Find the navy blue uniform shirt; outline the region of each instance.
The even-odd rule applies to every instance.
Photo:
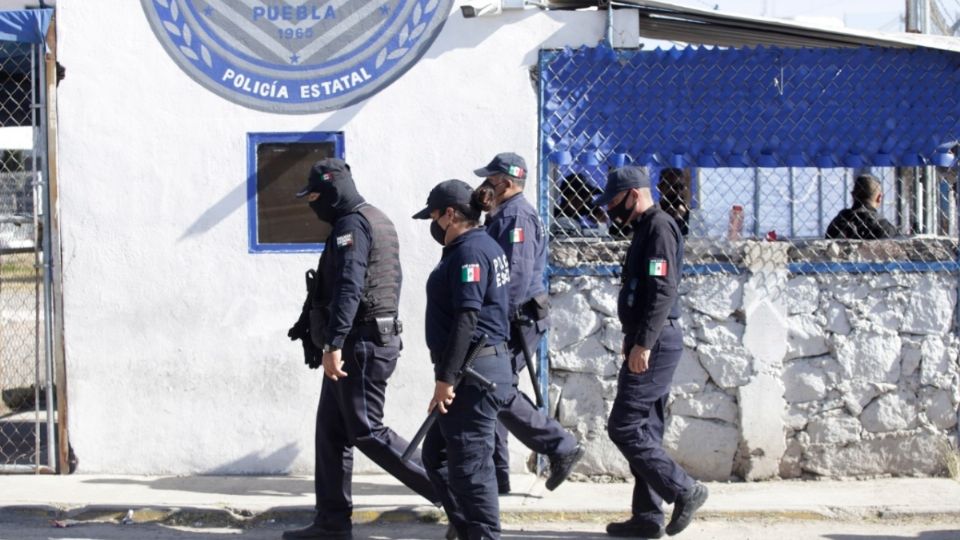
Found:
[[[324,342],[340,349],[353,326],[364,288],[367,266],[372,243],[372,237],[367,220],[360,213],[352,212],[337,219],[325,243],[324,252],[320,259],[319,272],[321,283],[321,291],[328,314],[327,324],[324,334]]]
[[[444,248],[441,260],[431,273],[427,281],[426,330],[426,342],[433,356],[437,356],[445,351],[458,314],[465,310],[479,311],[478,322],[473,338],[477,339],[482,334],[487,334],[487,346],[500,344],[508,340],[508,288],[510,273],[506,257],[501,249],[482,227],[477,227],[462,234]]]
[[[534,208],[519,192],[498,206],[487,218],[486,223],[488,234],[495,239],[505,253],[510,265],[510,314],[516,313],[519,307],[535,296],[545,293],[543,278],[546,261],[546,244],[542,224]]]
[[[624,333],[634,335],[634,343],[649,349],[653,348],[667,319],[680,317],[680,310],[678,289],[683,261],[683,238],[675,219],[655,205],[642,213],[633,223],[633,237],[623,265],[621,289],[618,298],[618,314]]]

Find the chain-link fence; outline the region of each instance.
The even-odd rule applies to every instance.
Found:
[[[850,273],[900,271],[954,271],[957,267],[957,190],[956,153],[960,136],[960,55],[921,49],[852,48],[848,49],[730,49],[616,50],[601,48],[542,52],[540,67],[541,109],[541,210],[551,232],[550,264],[553,275],[616,274],[629,240],[629,230],[611,225],[603,211],[591,202],[603,188],[609,168],[629,164],[645,166],[650,173],[656,202],[675,217],[686,234],[686,273],[738,272],[759,266],[785,269],[792,273]]]
[[[40,189],[42,145],[38,145],[42,113],[37,46],[7,43],[0,45],[0,397],[0,472],[34,471],[44,467],[53,467],[53,455],[49,446],[53,405],[48,383],[52,376],[46,354],[44,334],[45,321],[44,286],[41,270],[43,258],[41,234],[43,220]]]

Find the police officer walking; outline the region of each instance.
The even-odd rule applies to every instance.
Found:
[[[518,387],[520,373],[526,366],[526,354],[535,349],[548,328],[549,302],[543,279],[546,260],[546,246],[543,226],[535,210],[522,194],[528,174],[526,164],[522,157],[514,153],[502,153],[495,156],[487,166],[474,171],[476,175],[486,179],[476,191],[487,214],[486,231],[505,252],[510,268],[509,302],[510,336],[509,344],[514,374],[512,393],[499,413],[494,457],[499,493],[504,494],[510,492],[508,439],[507,432],[511,432],[525,445],[539,454],[548,456],[550,473],[545,483],[547,490],[553,490],[567,478],[584,454],[583,446],[553,418],[537,407]]]
[[[434,365],[435,386],[429,409],[439,408],[441,415],[424,439],[423,461],[457,537],[464,539],[500,539],[499,507],[493,462],[494,436],[498,411],[511,393],[513,375],[507,349],[510,269],[504,252],[479,224],[481,210],[471,187],[461,180],[448,180],[437,185],[429,194],[426,207],[414,215],[414,219],[431,219],[430,232],[434,239],[444,246],[441,259],[427,280],[426,339]],[[486,336],[486,345],[476,356],[471,368],[496,385],[496,389],[490,389],[468,376],[455,388],[469,349],[482,336]]]
[[[620,537],[658,538],[664,534],[675,535],[685,529],[708,496],[707,488],[689,476],[662,448],[665,409],[669,395],[671,382],[683,350],[682,336],[678,321],[680,314],[678,287],[683,259],[683,237],[675,219],[653,204],[649,177],[643,168],[629,166],[610,171],[604,192],[597,200],[597,205],[606,205],[611,219],[618,224],[632,224],[633,236],[622,268],[622,283],[618,298],[618,314],[624,334],[623,347],[624,361],[619,372],[617,393],[608,421],[608,434],[628,461],[635,479],[632,504],[632,517],[625,522],[611,523],[606,528],[608,535]],[[664,530],[663,500],[675,504],[671,520]]]
[[[401,347],[401,325],[397,318],[402,275],[399,260],[399,244],[393,224],[380,210],[367,203],[357,191],[348,165],[339,159],[329,158],[317,162],[310,171],[307,185],[297,196],[306,198],[318,218],[332,226],[301,316],[288,335],[303,342],[306,362],[313,369],[323,366],[324,378],[316,419],[315,460],[316,515],[313,524],[303,529],[283,532],[284,539],[303,539],[352,538],[352,507],[351,484],[354,446],[411,489],[436,504],[440,501],[417,456],[406,463],[399,458],[408,443],[382,423],[387,380],[395,369]]]

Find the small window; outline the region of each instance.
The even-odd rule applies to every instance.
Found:
[[[310,169],[315,162],[328,157],[343,158],[343,133],[257,133],[248,135],[248,206],[249,252],[311,252],[320,251],[330,231],[329,225],[319,221],[304,200],[295,198],[295,194],[305,185]]]

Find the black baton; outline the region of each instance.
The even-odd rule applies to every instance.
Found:
[[[480,352],[485,346],[487,338],[487,334],[483,334],[471,347],[468,351],[466,359],[463,366],[458,374],[454,387],[457,388],[466,376],[474,380],[485,389],[489,391],[495,391],[497,387],[495,383],[487,379],[473,369],[472,364]],[[406,448],[401,457],[404,462],[408,461],[422,442],[429,430],[439,417],[439,404],[430,413]]]
[[[522,325],[527,326],[535,323],[526,317],[521,319],[517,319],[513,326],[517,338],[520,343],[528,372],[531,379],[536,405],[538,408],[542,408],[544,404],[543,396],[542,395],[537,373],[530,348],[520,327]]]

